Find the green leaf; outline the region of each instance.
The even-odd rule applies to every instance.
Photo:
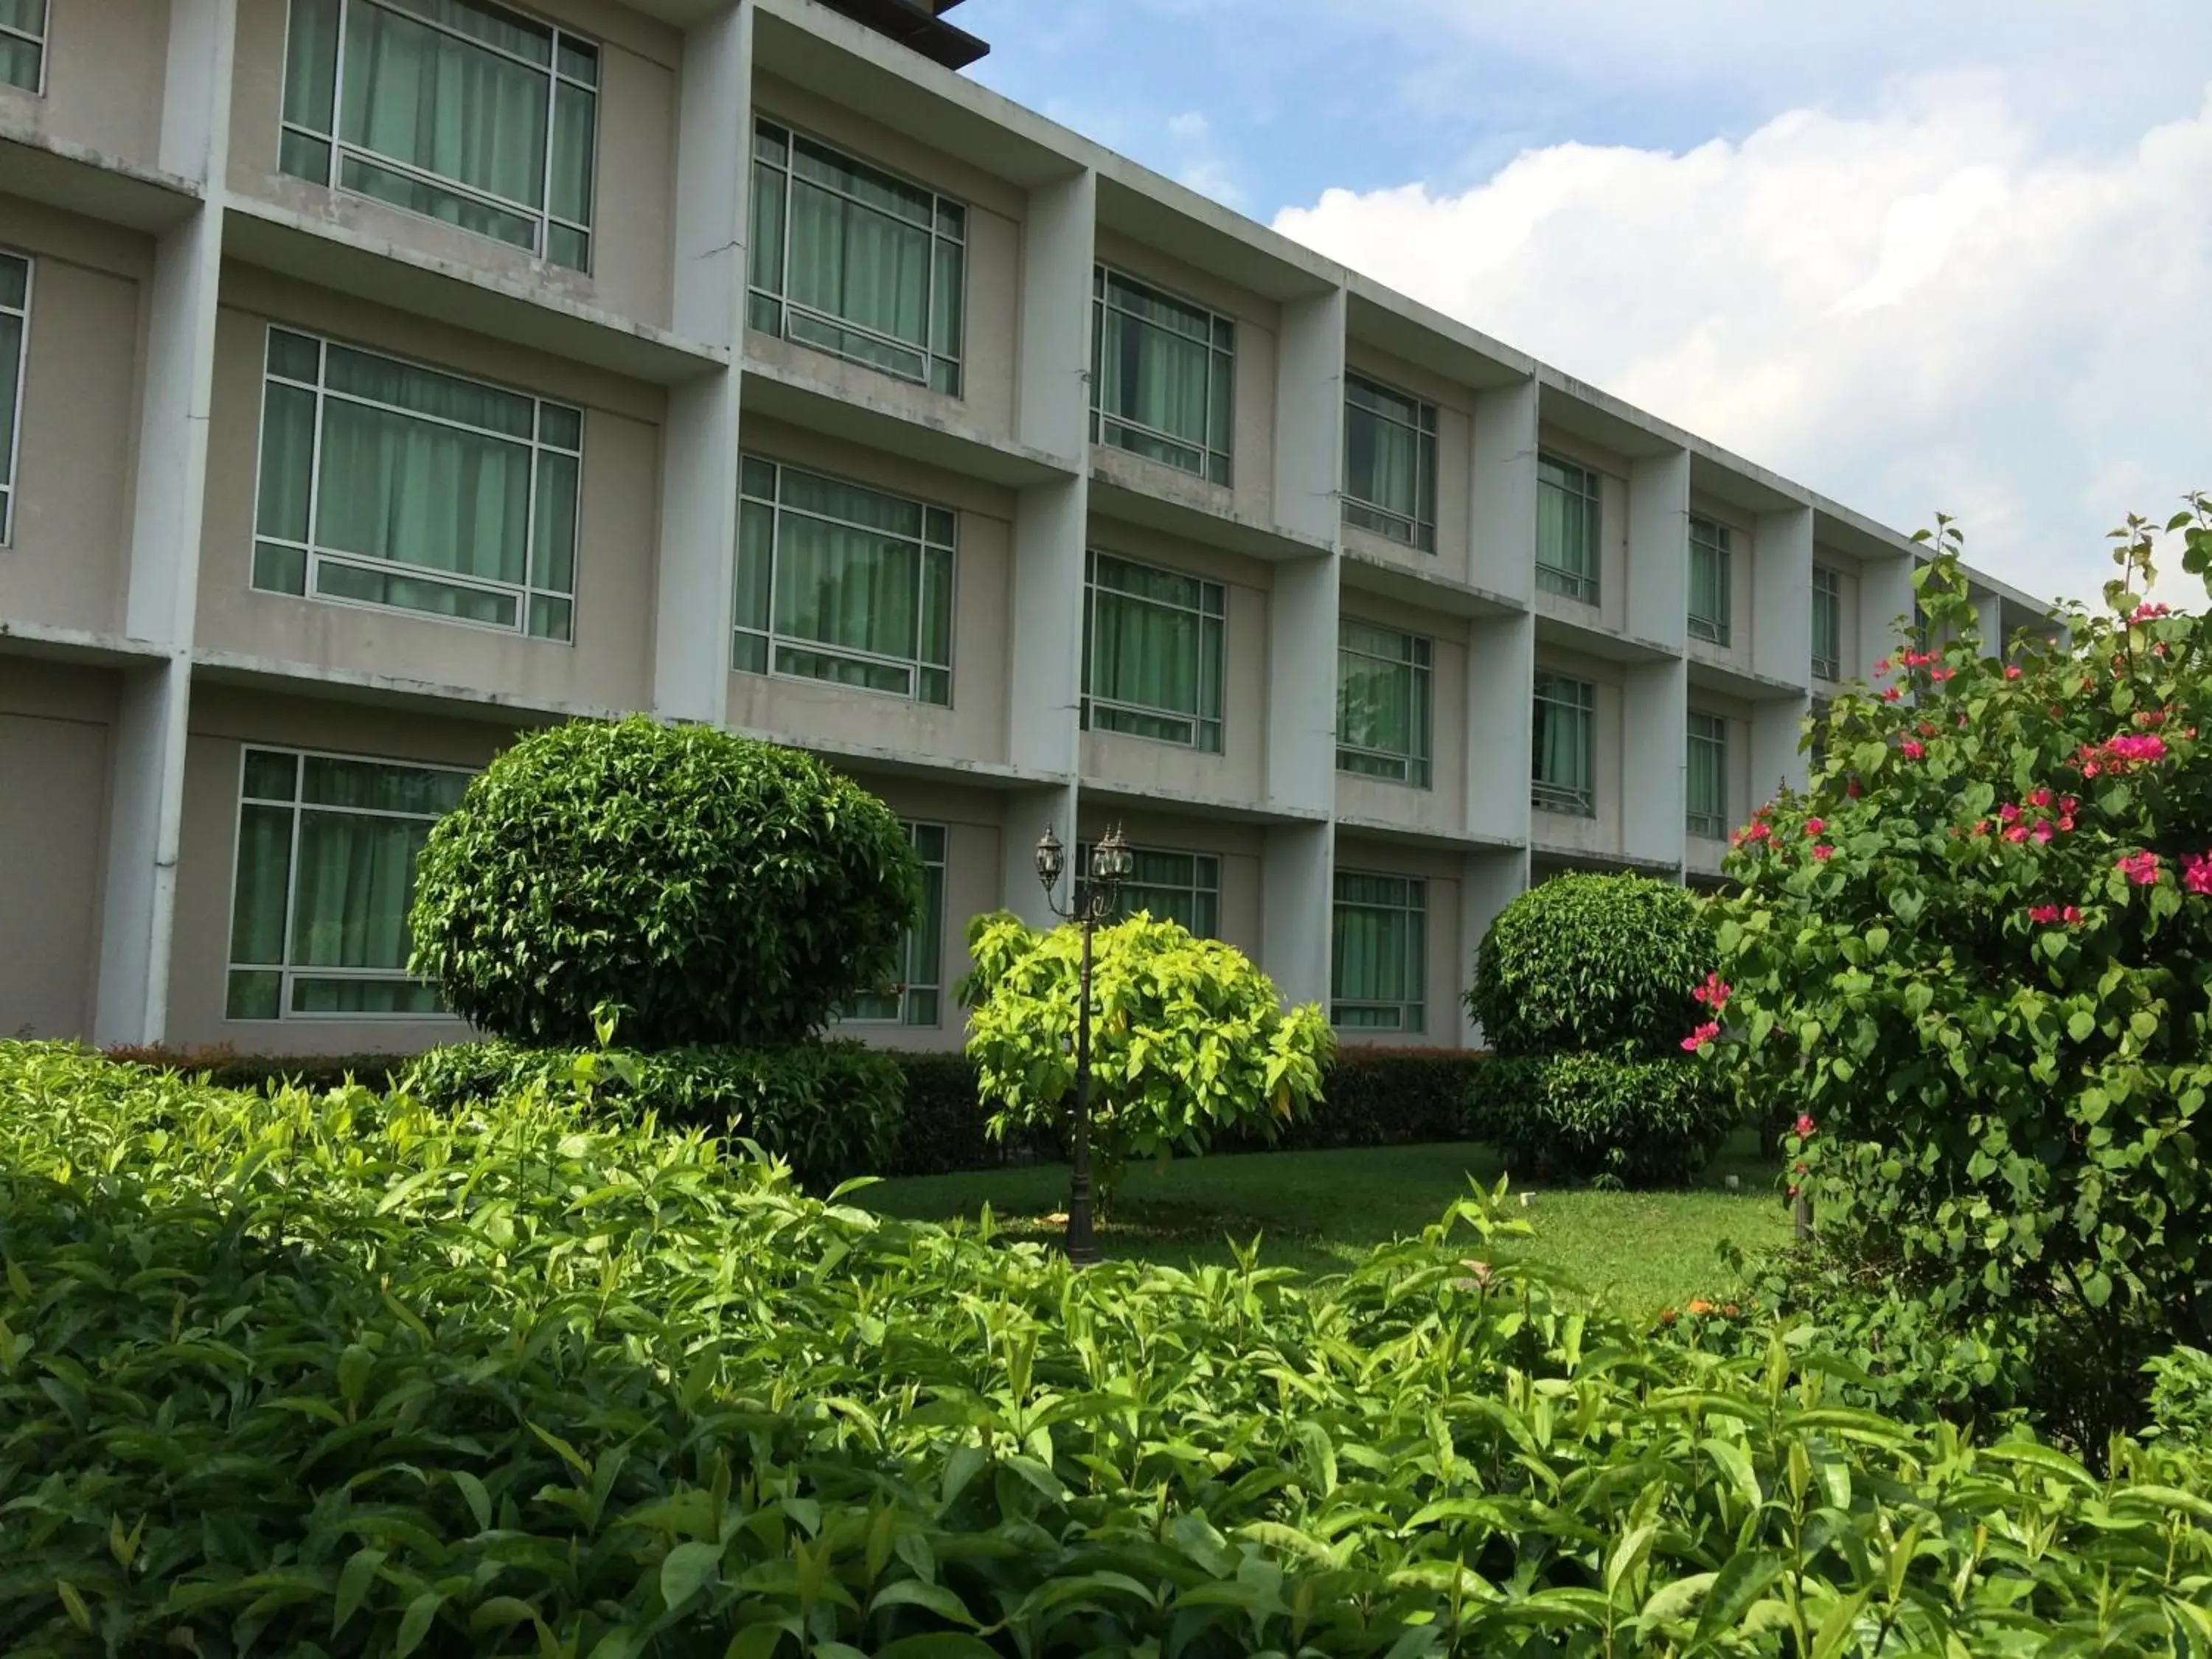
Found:
[[[441,1591],[426,1590],[417,1595],[410,1602],[401,1620],[392,1651],[395,1659],[404,1659],[422,1644],[447,1598]]]
[[[452,1473],[455,1486],[460,1490],[480,1532],[490,1530],[492,1525],[493,1511],[489,1494],[482,1480],[467,1470],[455,1469]]]
[[[340,1571],[333,1606],[331,1633],[337,1635],[360,1607],[387,1555],[385,1550],[368,1546],[355,1552]]]
[[[1694,1637],[1696,1644],[1705,1645],[1722,1632],[1737,1626],[1747,1609],[1778,1577],[1782,1569],[1779,1559],[1773,1553],[1762,1550],[1739,1551],[1723,1565],[1706,1597]]]
[[[664,1559],[659,1577],[662,1600],[672,1613],[684,1607],[698,1592],[718,1579],[722,1552],[718,1545],[694,1540],[677,1544]]]

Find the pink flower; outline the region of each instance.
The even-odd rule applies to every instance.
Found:
[[[2057,804],[2062,815],[2070,816],[2077,811],[2079,805],[2079,798],[2069,796],[2061,797]]]
[[[2039,845],[2048,844],[2052,838],[2053,831],[2051,821],[2045,819],[2036,822],[2032,831],[2033,837]]]
[[[1810,1114],[1800,1114],[1794,1126],[1794,1132],[1800,1139],[1811,1139],[1817,1130],[1815,1121]]]
[[[2160,857],[2154,851],[2144,850],[2120,856],[2116,861],[2116,866],[2134,884],[2143,885],[2155,884],[2160,878]]]
[[[2082,914],[2077,907],[2069,904],[2063,908],[2060,918],[2065,924],[2071,926],[2080,923],[2082,919]]]
[[[2008,680],[2016,680],[2021,678],[2023,670],[2017,665],[2007,665],[2004,669],[2004,677]]]
[[[1692,991],[1693,1000],[1717,1012],[1722,1009],[1731,994],[1733,988],[1722,979],[1717,972],[1709,972],[1706,980]]]
[[[2008,824],[2017,820],[2021,815],[2021,809],[2016,803],[2006,803],[2000,807],[1997,815],[2000,821]]]
[[[1755,821],[1745,833],[1748,840],[1755,841],[1765,841],[1771,836],[1771,827],[1763,821]]]
[[[2029,793],[2029,804],[2038,807],[2047,807],[2052,803],[2052,793],[2048,787],[2039,787]]]
[[[1885,689],[1881,695],[1881,700],[1887,702],[1894,702],[1901,699],[1902,692],[1899,687],[1893,685]]]
[[[1811,850],[1814,860],[1825,863],[1831,859],[1835,849],[1832,846],[1824,843],[1814,845]]]
[[[1825,821],[1817,816],[1807,818],[1804,827],[1808,836],[1818,836],[1826,828]]]
[[[2064,815],[2058,819],[2057,827],[2062,832],[2071,832],[2075,827],[2075,819],[2069,815]]]
[[[2183,884],[2189,892],[2200,895],[2212,894],[2212,854],[2184,854],[2182,860],[2184,868]]]
[[[2146,603],[2136,609],[2127,619],[2130,624],[2139,624],[2169,615],[2170,607],[2163,603],[2154,604]]]
[[[2062,918],[2062,911],[2059,906],[2052,905],[2032,906],[2027,914],[2032,923],[2044,925],[2059,922]]]
[[[1990,833],[1992,826],[1990,821],[1985,818],[1978,822],[1972,828],[1971,834],[1976,836],[1984,836]]]
[[[1893,664],[1889,659],[1886,657],[1876,661],[1874,665],[1874,672],[1878,675],[1886,675],[1892,672]]]
[[[2003,830],[2003,840],[2016,844],[2026,842],[2029,833],[2027,827],[2015,823]]]
[[[1899,746],[1901,753],[1908,759],[1918,760],[1923,757],[1925,751],[1923,744],[1917,739],[1908,738],[1902,741]]]
[[[1949,667],[1938,666],[1930,671],[1930,679],[1935,683],[1941,684],[1954,677],[1956,671]]]
[[[1720,1035],[1720,1026],[1716,1022],[1706,1022],[1697,1026],[1692,1033],[1681,1041],[1680,1047],[1686,1052],[1698,1053]]]

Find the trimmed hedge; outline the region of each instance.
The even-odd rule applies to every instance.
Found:
[[[1321,1150],[1453,1141],[1473,1138],[1466,1103],[1470,1082],[1488,1057],[1462,1049],[1340,1048],[1323,1079],[1323,1093],[1304,1118],[1283,1126],[1272,1144],[1252,1138],[1222,1146],[1223,1151]]]
[[[1632,1061],[1589,1053],[1496,1059],[1473,1073],[1467,1105],[1475,1132],[1498,1147],[1517,1177],[1609,1178],[1630,1188],[1682,1184],[1697,1173],[1743,1115],[1734,1086],[1720,1068],[1668,1060]]]
[[[124,1045],[105,1051],[111,1060],[191,1077],[204,1077],[211,1086],[258,1093],[290,1085],[323,1092],[354,1081],[380,1091],[393,1087],[416,1060],[413,1054],[373,1053],[331,1055],[241,1054],[228,1046],[182,1048]]]

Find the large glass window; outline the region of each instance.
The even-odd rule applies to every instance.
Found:
[[[0,545],[8,544],[12,539],[21,401],[27,353],[31,278],[31,262],[19,256],[0,253]]]
[[[470,623],[562,641],[572,638],[582,411],[274,327],[268,333],[252,586],[267,591],[420,611]]]
[[[941,1023],[947,830],[942,825],[909,822],[904,824],[921,866],[923,876],[922,910],[917,924],[907,932],[901,946],[902,982],[880,993],[858,998],[844,1011],[843,1018],[854,1022],[892,1023],[908,1027],[936,1027]]]
[[[1597,473],[1547,454],[1539,457],[1538,544],[1536,553],[1536,576],[1539,587],[1589,604],[1598,603],[1601,561],[1601,483]]]
[[[1726,647],[1731,641],[1731,532],[1728,527],[1700,516],[1691,515],[1688,525],[1689,585],[1687,629],[1688,635]]]
[[[1687,833],[1711,840],[1723,838],[1727,832],[1728,722],[1721,716],[1692,711],[1688,717],[1686,787]]]
[[[599,60],[596,45],[515,11],[476,0],[291,0],[278,166],[285,173],[361,194],[524,248],[553,263],[581,270],[590,269]]]
[[[1556,674],[1540,673],[1535,678],[1533,731],[1532,800],[1536,809],[1583,817],[1595,817],[1595,688],[1588,683]]]
[[[0,0],[0,82],[34,94],[42,93],[46,45],[46,0]]]
[[[1346,454],[1342,511],[1345,522],[1429,552],[1436,548],[1437,411],[1433,406],[1352,374],[1346,381]]]
[[[1125,449],[1226,485],[1231,482],[1235,326],[1232,321],[1101,266],[1095,270],[1091,438],[1095,441]]]
[[[469,780],[467,772],[248,747],[244,752],[227,994],[227,1017],[244,1020],[325,1017],[434,1016],[442,1012],[436,988],[407,975],[414,866],[433,823],[458,805]]]
[[[1219,753],[1222,747],[1225,592],[1222,585],[1095,552],[1089,558],[1085,625],[1083,722],[1085,726]]]
[[[956,397],[961,393],[966,208],[958,203],[861,163],[774,123],[760,121],[754,131],[750,319],[752,326]]]
[[[1839,680],[1842,673],[1842,586],[1840,574],[1832,568],[1816,564],[1813,571],[1812,605],[1812,667],[1814,676],[1831,681]]]
[[[1431,785],[1431,642],[1426,639],[1345,617],[1340,623],[1337,769],[1424,788]]]
[[[1124,918],[1146,911],[1156,921],[1173,921],[1200,938],[1218,938],[1220,880],[1220,859],[1212,854],[1152,848],[1131,848],[1132,872],[1118,890],[1116,915]],[[1088,894],[1091,845],[1085,842],[1078,848],[1076,895],[1079,906]]]
[[[950,704],[955,514],[951,511],[749,456],[743,459],[733,665],[738,670],[819,679],[936,705]]]
[[[1331,1022],[1340,1028],[1419,1033],[1425,1030],[1426,882],[1418,878],[1339,870],[1334,878],[1331,1002]]]

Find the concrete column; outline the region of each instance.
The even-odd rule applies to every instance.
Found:
[[[1671,867],[1679,873],[1686,852],[1686,804],[1687,664],[1681,659],[1632,663],[1625,677],[1623,693],[1623,851],[1629,858]]]
[[[1330,994],[1333,926],[1334,831],[1328,822],[1273,823],[1267,830],[1262,855],[1262,969],[1271,976],[1286,1006],[1320,1002],[1325,1012]]]
[[[1037,186],[1030,192],[1023,234],[1016,424],[1018,441],[1087,472],[1092,299],[1097,204],[1097,175],[1088,170]]]
[[[1673,450],[1661,455],[1638,458],[1632,461],[1629,481],[1626,629],[1630,636],[1680,652],[1686,647],[1687,557],[1690,466],[1686,450]]]
[[[1761,514],[1756,520],[1752,561],[1753,597],[1752,667],[1754,674],[1796,685],[1809,684],[1812,631],[1811,581],[1814,556],[1814,515],[1808,507]]]
[[[1468,627],[1468,696],[1466,714],[1467,774],[1466,825],[1469,834],[1524,847],[1530,836],[1534,618],[1524,612],[1474,619]]]
[[[1340,485],[1343,455],[1345,351],[1346,301],[1344,290],[1335,289],[1285,304],[1278,348],[1274,450],[1274,511],[1278,523],[1301,534],[1334,545],[1341,530]]]
[[[1981,656],[2002,658],[2007,654],[2008,641],[2002,616],[2003,603],[2001,597],[1994,593],[1980,592],[1972,595],[1976,611]]]
[[[1079,769],[1082,635],[1087,514],[1087,481],[1079,474],[1024,487],[1017,493],[1013,543],[1013,628],[1009,643],[1008,750],[1011,763],[1028,772],[1073,778]]]
[[[1529,884],[1529,856],[1526,848],[1469,854],[1463,861],[1461,880],[1461,945],[1459,959],[1462,993],[1473,986],[1481,944],[1497,915]],[[1460,1004],[1460,1046],[1471,1048],[1486,1046],[1486,1036],[1462,1000]]]
[[[125,633],[161,647],[159,662],[125,676],[114,744],[94,1034],[100,1043],[155,1043],[165,1036],[204,509],[236,13],[234,0],[172,0],[158,155],[163,169],[200,184],[204,194],[191,215],[157,240],[149,298],[145,368],[136,447],[137,472],[122,610]]]
[[[1889,558],[1868,558],[1862,562],[1859,586],[1859,641],[1863,662],[1843,665],[1846,679],[1863,673],[1875,692],[1903,679],[1903,671],[1895,665],[1902,634],[1914,611],[1916,595],[1911,581],[1914,566],[1911,557],[1901,553]],[[1871,665],[1877,660],[1891,660],[1893,669],[1889,675],[1877,675]]]
[[[1537,515],[1537,467],[1539,444],[1539,388],[1533,379],[1503,388],[1478,393],[1475,402],[1471,486],[1471,581],[1525,606],[1533,600]]]
[[[720,723],[727,714],[738,512],[741,368],[749,228],[751,8],[738,7],[704,18],[686,31],[682,75],[675,200],[672,322],[675,332],[730,353],[730,361],[670,388],[664,437],[653,672],[653,710],[664,719]]]
[[[1804,718],[1810,713],[1812,698],[1807,694],[1761,701],[1753,709],[1749,776],[1753,808],[1771,799],[1783,788],[1801,791],[1807,786],[1809,757],[1799,748]]]

